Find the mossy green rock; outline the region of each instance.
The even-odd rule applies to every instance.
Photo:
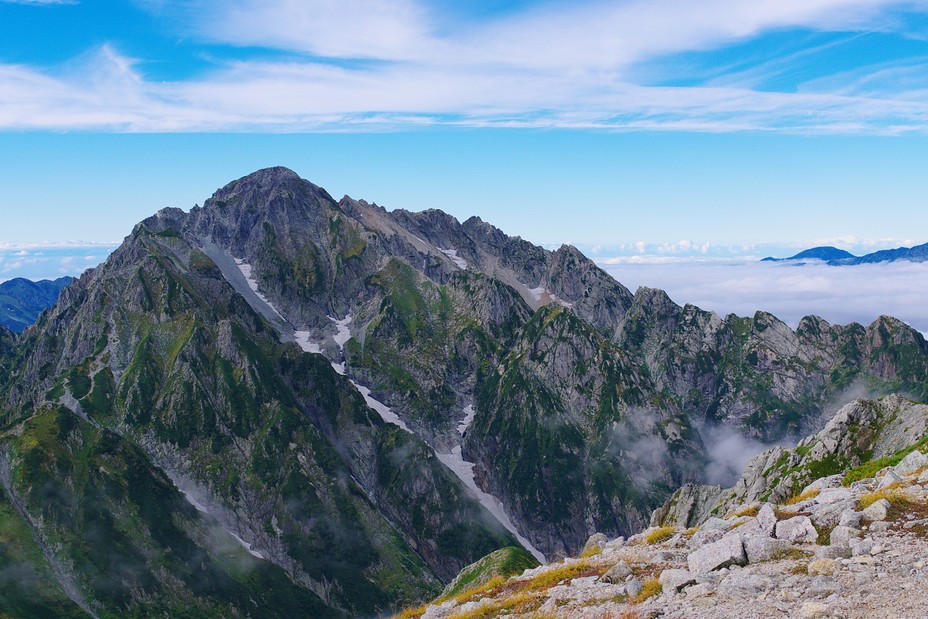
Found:
[[[539,562],[531,555],[522,549],[515,547],[508,547],[493,552],[474,563],[464,568],[452,582],[442,592],[442,598],[450,598],[472,589],[482,586],[495,577],[507,578],[511,576],[520,574],[524,571],[538,566]]]

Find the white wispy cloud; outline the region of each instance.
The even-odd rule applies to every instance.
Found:
[[[120,243],[120,241],[103,242],[99,241],[69,240],[65,241],[20,242],[0,241],[0,252],[12,252],[18,256],[27,255],[30,251],[48,249],[59,249],[78,248],[82,249],[91,248],[116,248]]]
[[[201,21],[196,27],[199,34],[212,40],[238,46],[262,46],[304,52],[318,56],[338,58],[363,58],[384,60],[419,59],[432,50],[437,41],[431,32],[426,8],[411,0],[246,0],[234,3],[198,2],[194,11]]]
[[[75,241],[28,243],[13,243],[0,241],[0,282],[17,277],[23,277],[34,280],[59,277],[63,275],[79,275],[87,268],[97,264],[119,245],[116,243],[110,243]]]
[[[227,46],[260,46],[298,53],[286,61],[232,61],[205,75],[173,82],[147,80],[137,64],[110,44],[57,72],[19,65],[0,65],[0,129],[98,129],[132,131],[252,131],[367,130],[439,123],[472,126],[602,128],[615,130],[794,131],[813,133],[923,133],[928,126],[928,102],[922,81],[914,78],[898,86],[890,79],[860,68],[849,85],[822,81],[791,92],[756,91],[748,80],[683,87],[652,86],[641,82],[629,68],[660,55],[715,48],[778,28],[842,30],[902,28],[892,18],[894,10],[926,11],[928,2],[920,0],[838,0],[770,1],[709,0],[697,3],[672,0],[546,4],[488,22],[448,21],[438,10],[416,0],[275,0],[226,3],[202,0],[184,4],[192,35]],[[920,59],[892,69],[916,76]],[[158,12],[171,2],[158,2]]]

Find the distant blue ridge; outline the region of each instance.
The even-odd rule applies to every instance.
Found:
[[[905,247],[874,252],[861,256],[857,256],[846,251],[830,246],[824,246],[808,249],[787,258],[765,257],[762,261],[774,262],[797,261],[814,259],[823,261],[830,265],[838,266],[900,261],[923,262],[928,260],[928,242],[911,248]]]
[[[23,278],[15,278],[0,284],[0,324],[12,331],[18,333],[35,323],[42,311],[56,303],[61,292],[67,285],[74,281],[74,277],[63,277],[55,280],[34,281]]]

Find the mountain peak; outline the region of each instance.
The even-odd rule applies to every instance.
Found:
[[[281,192],[284,187],[291,189],[298,185],[304,185],[313,193],[323,192],[319,187],[300,177],[297,173],[290,169],[282,166],[277,166],[258,170],[231,182],[216,191],[206,206],[210,204],[221,206],[235,195],[244,196],[249,194],[255,196],[262,196],[266,200]]]
[[[275,166],[261,169],[260,169],[241,178],[240,181],[256,180],[257,181],[267,181],[298,180],[302,180],[298,174],[289,168],[282,166]]]
[[[810,259],[826,261],[853,259],[857,257],[847,251],[831,246],[820,246],[804,250],[794,255],[787,258],[781,258],[767,257],[761,261],[771,261],[773,262],[806,260]]]

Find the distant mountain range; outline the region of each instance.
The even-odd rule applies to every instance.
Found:
[[[774,262],[816,260],[820,260],[832,265],[852,265],[898,261],[902,260],[914,262],[921,262],[928,261],[928,243],[911,247],[902,247],[894,249],[878,251],[861,256],[857,256],[846,251],[830,246],[824,246],[808,249],[787,258],[766,257],[761,261]]]
[[[62,289],[73,281],[73,277],[63,277],[55,280],[43,280],[36,282],[22,278],[16,278],[0,284],[0,324],[15,332],[21,332],[36,321],[41,312],[56,302]]]

